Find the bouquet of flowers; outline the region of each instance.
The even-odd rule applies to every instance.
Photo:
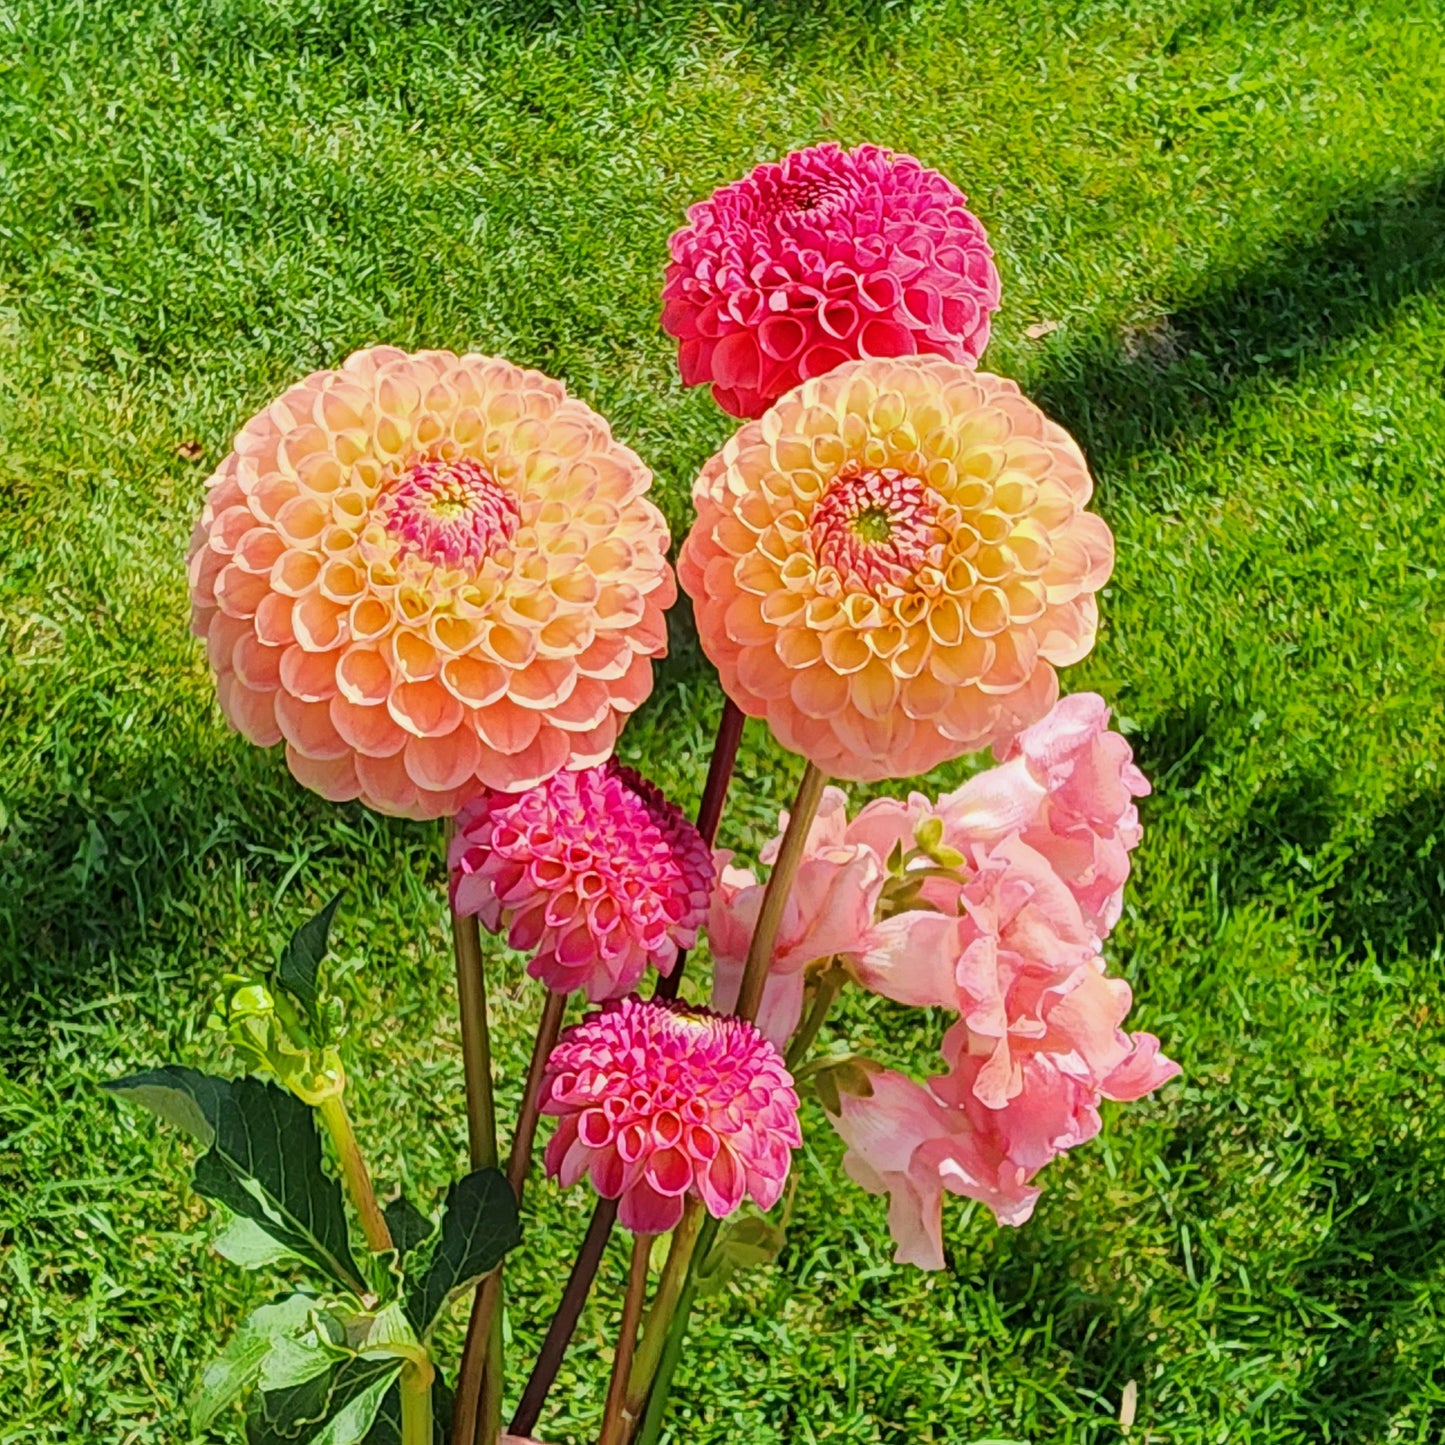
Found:
[[[296,384],[245,426],[211,481],[189,554],[194,630],[205,642],[226,720],[257,746],[282,745],[293,776],[328,799],[446,823],[471,1168],[432,1214],[400,1196],[381,1206],[352,1126],[324,960],[336,900],[299,928],[273,968],[229,976],[217,1018],[248,1072],[230,1079],[167,1066],[110,1086],[191,1132],[203,1146],[193,1184],[228,1216],[216,1249],[245,1267],[300,1260],[315,1282],[255,1311],[197,1385],[191,1424],[203,1430],[241,1399],[253,1445],[489,1444],[532,1434],[613,1227],[635,1238],[598,1445],[656,1441],[699,1285],[775,1257],[802,1097],[814,1097],[846,1145],[845,1170],[866,1191],[885,1194],[899,1261],[941,1269],[943,1193],[979,1200],[1006,1226],[1029,1219],[1047,1162],[1099,1132],[1101,1099],[1136,1100],[1178,1072],[1151,1035],[1124,1031],[1131,989],[1108,972],[1101,947],[1119,916],[1146,783],[1098,695],[1059,696],[1057,671],[1090,651],[1114,550],[1080,448],[1010,381],[978,370],[1000,286],[984,230],[953,183],[905,154],[828,144],[795,153],[715,192],[672,238],[661,311],[685,384],[704,384],[742,427],[702,469],[676,571],[726,699],[696,823],[613,754],[621,727],[648,695],[677,587],[648,469],[595,412],[543,374],[483,355],[372,348]],[[546,1178],[598,1197],[558,1310],[502,1438],[504,1257],[523,1242],[520,1207],[544,1116]],[[758,877],[713,848],[745,717],[761,720],[806,766]],[[545,997],[521,1107],[502,1148],[494,1107],[482,930],[522,952]],[[848,988],[951,1016],[938,1075],[917,1081],[828,1037]],[[995,762],[943,796],[880,797],[855,812],[834,780],[878,784],[991,748]],[[466,1348],[449,1389],[431,1337],[450,1299],[472,1293]],[[710,1008],[678,1000],[686,954],[705,930],[714,966]],[[652,1246],[671,1236],[655,1283]]]

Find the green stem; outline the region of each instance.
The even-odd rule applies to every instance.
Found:
[[[434,1372],[429,1364],[408,1363],[403,1369],[399,1378],[399,1388],[401,1411],[401,1445],[433,1445],[432,1386]]]
[[[473,1169],[496,1167],[498,1156],[487,1004],[479,928],[476,917],[451,912],[465,1075],[470,1159]],[[458,1377],[452,1445],[494,1445],[500,1434],[502,1367],[500,1317],[501,1278],[500,1267],[477,1285]]]
[[[771,964],[777,935],[795,878],[804,856],[807,838],[827,782],[826,775],[809,762],[798,788],[778,854],[767,883],[740,984],[735,1014],[750,1021],[756,1017]]]
[[[335,1146],[346,1187],[359,1216],[363,1232],[370,1250],[379,1254],[394,1248],[390,1232],[377,1201],[370,1176],[356,1138],[342,1094],[338,1093],[325,1099],[317,1106],[318,1112]]]
[[[702,1205],[696,1197],[688,1197],[682,1218],[673,1234],[671,1245],[632,1365],[626,1395],[626,1412],[633,1421],[640,1417],[661,1360],[668,1331],[687,1281],[705,1215]]]
[[[817,980],[811,1006],[806,1018],[788,1046],[785,1061],[789,1071],[796,1069],[806,1057],[816,1039],[846,979],[844,972],[834,962]]]
[[[669,1321],[659,1363],[650,1388],[641,1425],[632,1445],[655,1445],[659,1437],[673,1378],[680,1360],[697,1291],[699,1267],[705,1265],[719,1229],[719,1222],[709,1216],[704,1219],[692,1255],[696,1267],[689,1269],[675,1309]],[[807,1016],[788,1048],[785,1063],[793,1071],[806,1058],[846,980],[846,974],[834,962],[818,979]]]
[[[691,1269],[688,1275],[666,1333],[661,1358],[648,1397],[645,1415],[633,1445],[654,1445],[659,1436],[673,1378],[680,1360],[698,1287],[698,1270]],[[700,1266],[705,1263],[720,1227],[719,1221],[708,1215],[703,1221],[693,1254]]]

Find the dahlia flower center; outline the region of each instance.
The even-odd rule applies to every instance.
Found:
[[[465,458],[452,462],[434,460],[419,462],[407,470],[376,504],[385,528],[409,552],[441,566],[477,565],[510,542],[522,520],[516,501],[474,460]]]
[[[843,578],[869,588],[885,583],[905,585],[925,563],[938,561],[946,536],[938,521],[940,499],[922,479],[892,468],[862,470],[838,476],[813,510],[811,533],[818,562],[833,567]]]

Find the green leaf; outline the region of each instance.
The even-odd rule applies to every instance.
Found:
[[[435,1231],[433,1222],[402,1195],[386,1205],[383,1211],[386,1222],[399,1256],[403,1260],[413,1250],[428,1240]]]
[[[318,977],[319,966],[327,951],[330,927],[343,894],[338,891],[321,910],[297,929],[283,951],[276,970],[276,979],[300,1004],[308,1020],[319,1035],[324,1028],[319,1008]]]
[[[761,1267],[775,1261],[787,1242],[783,1226],[759,1214],[736,1215],[723,1226],[699,1273],[701,1293],[713,1293],[722,1288],[738,1271]]]
[[[493,1168],[473,1172],[451,1186],[445,1202],[439,1237],[423,1272],[407,1290],[406,1313],[419,1336],[426,1335],[450,1296],[495,1268],[520,1239],[520,1226],[515,1196],[503,1175]]]
[[[302,1329],[315,1302],[312,1296],[298,1293],[270,1305],[261,1306],[247,1317],[220,1355],[205,1367],[191,1397],[191,1421],[193,1433],[201,1433],[228,1406],[257,1383],[267,1356],[279,1338]]]
[[[353,1445],[364,1440],[386,1393],[401,1371],[402,1361],[394,1357],[350,1356],[321,1374],[290,1388],[262,1392],[247,1422],[248,1445]]]
[[[101,1088],[150,1110],[159,1117],[190,1134],[207,1148],[214,1142],[215,1122],[230,1092],[231,1081],[202,1073],[182,1066],[167,1066],[157,1070],[149,1071],[104,1083]]]
[[[213,1249],[224,1258],[242,1268],[253,1270],[268,1266],[293,1257],[292,1252],[276,1240],[252,1219],[240,1215],[232,1218],[212,1242]]]
[[[234,1214],[253,1220],[280,1245],[323,1270],[329,1278],[355,1293],[365,1292],[365,1284],[351,1253],[340,1183],[323,1172],[320,1136],[310,1109],[281,1088],[255,1079],[224,1080],[175,1065],[108,1084],[110,1090],[154,1110],[212,1147],[195,1165],[194,1186],[197,1192],[227,1206]]]
[[[312,1329],[276,1339],[263,1362],[258,1383],[264,1394],[282,1394],[321,1381],[316,1387],[325,1399],[326,1386],[325,1379],[340,1362],[350,1357],[350,1352],[320,1336]]]

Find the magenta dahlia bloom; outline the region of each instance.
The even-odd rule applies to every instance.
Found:
[[[510,946],[533,955],[527,971],[557,993],[583,989],[594,1003],[625,993],[637,983],[650,959],[664,976],[672,970],[680,949],[691,947],[707,912],[715,870],[710,851],[693,825],[654,786],[612,759],[598,767],[562,773],[521,794],[486,791],[460,812],[450,851],[452,905],[461,914],[476,914],[493,933],[506,929]]]
[[[929,353],[973,366],[988,342],[991,314],[999,305],[1001,285],[984,229],[953,182],[911,157],[866,144],[850,151],[829,143],[790,153],[781,163],[766,163],[688,210],[689,224],[671,236],[661,324],[679,343],[679,365],[685,385],[709,384],[719,405],[733,416],[755,418],[796,385],[852,359]]]
[[[546,1150],[546,1172],[568,1188],[588,1175],[599,1195],[620,1200],[619,1220],[638,1234],[664,1233],[678,1225],[686,1195],[695,1193],[715,1218],[727,1216],[748,1196],[763,1210],[777,1202],[788,1172],[792,1150],[801,1144],[797,1094],[779,1053],[750,1022],[678,1004],[627,998],[589,1016],[564,1034],[550,1057],[543,1087],[543,1111],[561,1121]]]

